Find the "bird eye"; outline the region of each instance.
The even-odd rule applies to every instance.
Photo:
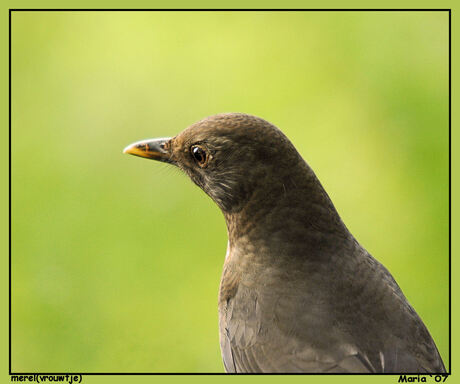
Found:
[[[208,156],[206,151],[203,147],[196,145],[195,145],[191,147],[191,153],[196,162],[202,167],[206,165],[208,158]]]

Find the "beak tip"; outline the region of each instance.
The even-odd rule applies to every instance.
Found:
[[[123,149],[122,153],[125,154],[131,154],[132,152],[133,145],[131,144],[127,146]]]

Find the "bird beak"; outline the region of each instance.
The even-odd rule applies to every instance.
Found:
[[[136,156],[152,159],[168,163],[174,164],[174,161],[171,160],[170,155],[166,148],[165,144],[171,140],[171,138],[159,138],[155,139],[149,139],[136,142],[129,145],[122,152]]]

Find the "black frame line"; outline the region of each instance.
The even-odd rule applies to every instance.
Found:
[[[449,371],[445,374],[430,374],[430,376],[450,376],[452,369],[452,331],[452,312],[451,307],[452,297],[451,286],[452,282],[451,251],[452,247],[451,216],[451,154],[452,150],[451,133],[451,18],[452,10],[448,8],[439,8],[435,9],[429,8],[388,8],[384,9],[372,8],[347,9],[339,8],[222,8],[141,8],[134,9],[112,8],[55,8],[51,9],[37,8],[9,8],[8,34],[9,53],[9,132],[8,139],[9,149],[8,154],[9,164],[9,219],[9,231],[8,235],[9,249],[9,375],[66,375],[111,376],[130,376],[164,375],[168,376],[201,375],[288,375],[292,376],[299,375],[322,375],[327,376],[354,375],[361,376],[365,375],[376,376],[398,376],[402,374],[394,373],[261,373],[243,373],[207,372],[198,373],[194,372],[84,372],[12,372],[12,360],[11,356],[12,348],[12,314],[11,283],[12,279],[11,224],[12,211],[11,206],[12,187],[11,182],[11,113],[12,109],[11,102],[12,85],[11,74],[12,65],[11,48],[12,34],[11,30],[12,20],[12,12],[138,12],[448,12],[448,205],[449,209],[448,218],[448,242],[449,256],[448,260],[449,270],[448,298],[449,302],[448,314],[449,344]],[[418,373],[403,373],[403,375],[421,375]]]
[[[452,370],[451,365],[452,346],[451,335],[451,319],[452,315],[451,306],[452,299],[451,294],[452,271],[451,262],[451,240],[452,236],[451,231],[451,154],[452,150],[451,131],[451,16],[452,12],[450,8],[448,14],[449,15],[448,20],[448,76],[448,124],[449,128],[448,139],[448,183],[448,190],[449,211],[448,215],[449,219],[448,225],[449,229],[449,238],[448,242],[449,256],[449,282],[448,286],[449,294],[448,296],[449,300],[449,324],[448,322],[449,330],[449,376]]]
[[[9,224],[8,240],[9,246],[9,372],[11,375],[11,351],[12,347],[11,338],[11,326],[12,322],[11,305],[11,286],[12,270],[11,263],[12,265],[11,252],[11,17],[12,13],[10,9],[9,16],[9,69],[9,110],[9,133],[8,137],[9,149],[8,153],[9,163],[8,162],[9,168],[9,216],[8,220]]]
[[[329,11],[338,12],[370,12],[368,11],[383,12],[394,11],[398,12],[402,11],[406,12],[421,11],[427,11],[431,12],[436,11],[450,11],[450,9],[445,9],[413,8],[415,9],[403,8],[399,9],[395,8],[382,9],[372,8],[367,9],[363,8],[358,9],[330,8],[246,8],[168,8],[156,8],[152,9],[136,8],[135,9],[111,8],[104,9],[104,8],[59,8],[54,9],[30,8],[24,8],[22,9],[10,9],[10,11],[43,11],[47,12],[76,11],[110,11],[133,12],[146,11],[150,12],[165,11],[178,12],[176,11],[209,12],[232,11],[251,11],[288,12],[331,12]]]

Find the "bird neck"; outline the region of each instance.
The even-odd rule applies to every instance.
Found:
[[[297,250],[300,246],[305,248],[305,252],[311,252],[318,248],[324,248],[327,238],[331,235],[348,240],[352,237],[341,219],[328,195],[311,169],[305,164],[303,171],[290,174],[289,172],[273,181],[265,188],[257,188],[240,211],[236,212],[224,212],[228,231],[230,247],[237,247],[244,243],[276,250],[278,245],[282,248],[278,251],[286,253],[287,244],[295,245]]]

